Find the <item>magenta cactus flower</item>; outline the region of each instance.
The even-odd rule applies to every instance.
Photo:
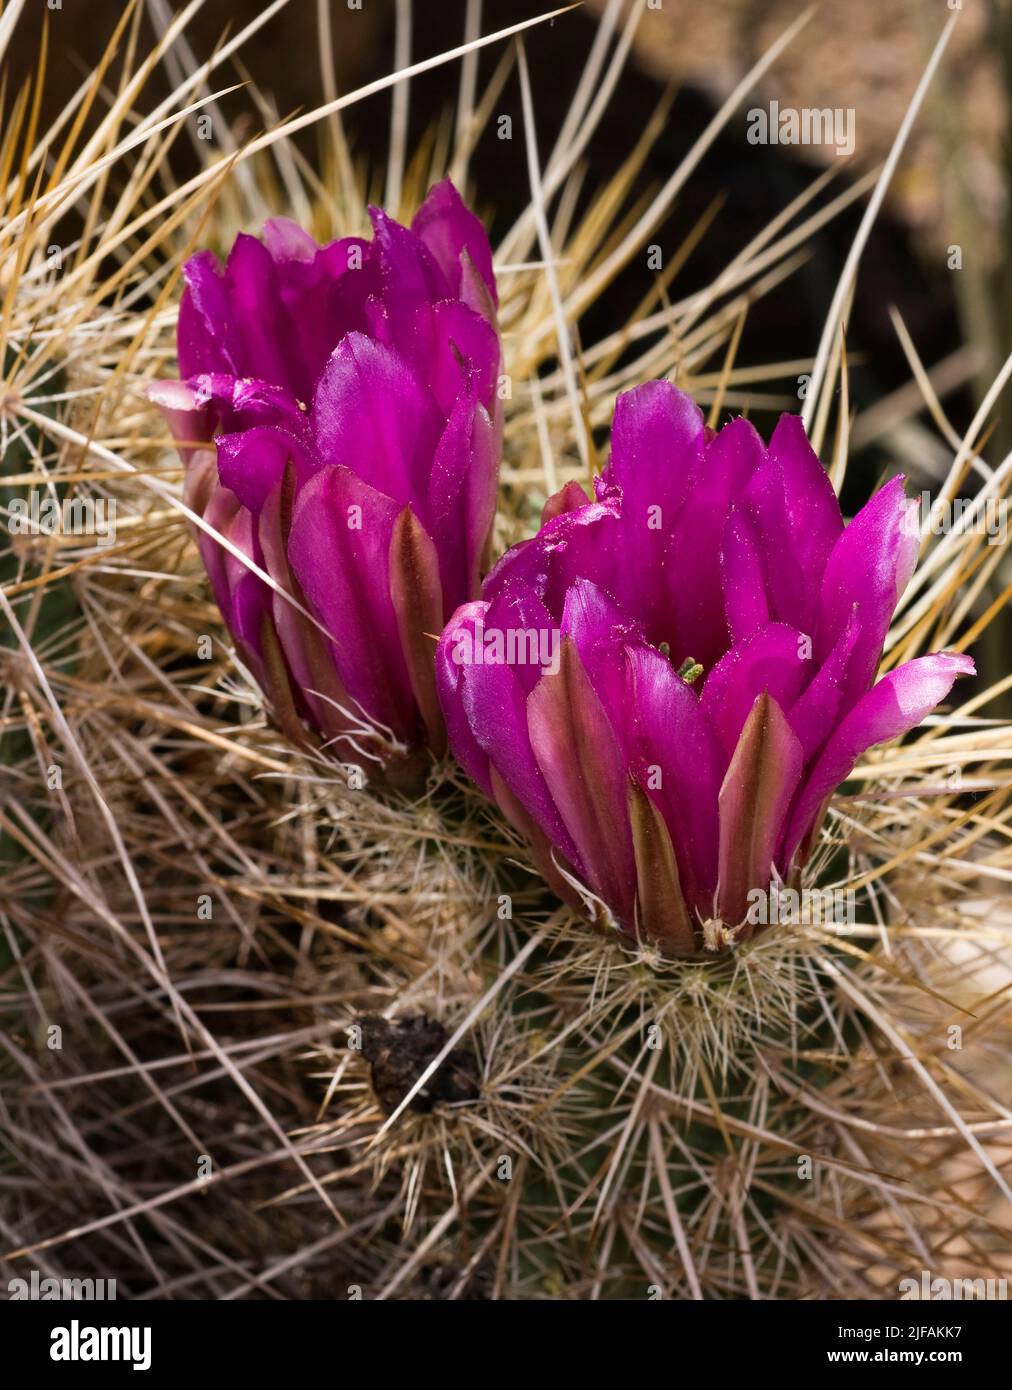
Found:
[[[500,354],[491,250],[484,230],[447,180],[433,188],[408,229],[372,208],[373,240],[348,237],[321,247],[291,221],[267,222],[263,241],[240,234],[223,270],[209,251],[188,261],[177,332],[181,381],[157,383],[151,390],[187,460],[186,501],[233,549],[201,529],[197,541],[219,607],[242,658],[261,685],[277,722],[295,738],[310,727],[340,757],[417,762],[417,749],[446,746],[433,675],[434,637],[458,605],[477,595],[494,517],[501,432],[497,392]],[[273,581],[272,588],[240,558],[249,559]]]
[[[573,482],[548,502],[538,536],[509,550],[485,581],[481,599],[459,608],[437,648],[437,682],[452,748],[463,767],[528,839],[545,874],[572,901],[572,891],[630,935],[657,940],[677,955],[751,934],[745,914],[750,893],[796,875],[810,851],[828,799],[867,748],[914,728],[946,696],[957,676],[975,669],[966,656],[942,653],[909,661],[873,684],[891,617],[915,563],[919,537],[901,477],[892,480],[845,527],[832,486],[797,417],[782,416],[767,446],[746,419],[735,419],[714,436],[689,397],[664,380],[627,392],[616,401],[610,465],[597,481],[594,502]]]

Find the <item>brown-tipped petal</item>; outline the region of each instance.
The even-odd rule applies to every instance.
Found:
[[[265,611],[261,622],[260,639],[264,688],[274,720],[280,729],[293,744],[304,747],[310,742],[305,728],[298,717],[287,671],[279,642],[269,613]]]
[[[551,796],[574,843],[595,891],[606,901],[616,917],[631,929],[635,899],[636,877],[626,803],[626,766],[616,736],[570,636],[563,636],[558,673],[543,675],[527,700],[528,726],[532,749]]]
[[[651,800],[634,779],[630,778],[628,786],[628,805],[637,877],[636,912],[638,932],[644,939],[658,941],[677,954],[691,954],[697,949],[693,928],[681,890],[678,871],[670,836],[664,820]]]
[[[214,449],[195,450],[190,457],[183,481],[183,499],[186,505],[199,516],[203,517],[212,495],[219,486],[216,454]]]
[[[446,749],[446,734],[435,686],[435,641],[443,627],[442,600],[438,555],[434,543],[409,506],[405,506],[394,525],[390,549],[390,592],[397,619],[398,628],[413,690],[425,724],[431,749],[439,757]]]
[[[468,251],[464,249],[460,256],[461,276],[460,297],[465,304],[484,318],[498,333],[498,315],[496,306],[485,280],[477,268]]]
[[[741,923],[745,916],[749,889],[768,890],[774,857],[792,796],[801,776],[804,755],[780,707],[766,692],[757,698],[743,728],[719,794],[719,864],[718,911],[729,927]]]
[[[340,712],[353,710],[354,705],[338,675],[321,631],[282,594],[274,592],[271,599],[276,637],[291,672],[291,678],[300,689],[318,728],[327,741],[339,737],[356,724],[353,715]],[[288,562],[287,548],[295,489],[295,470],[290,460],[279,483],[268,496],[261,511],[258,532],[267,570],[286,593],[291,595],[302,608],[309,607]]]
[[[548,885],[557,896],[575,911],[581,912],[583,905],[579,895],[559,870],[553,857],[551,842],[503,780],[493,765],[489,773],[493,797],[511,825],[528,841],[535,865]],[[574,872],[567,864],[567,871]]]

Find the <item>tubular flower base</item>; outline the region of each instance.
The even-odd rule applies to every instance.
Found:
[[[458,605],[477,594],[495,512],[501,425],[496,401],[500,354],[491,252],[484,230],[447,180],[433,187],[409,230],[372,208],[373,241],[348,237],[321,248],[295,224],[279,219],[265,224],[264,241],[240,234],[222,272],[210,251],[189,260],[177,334],[181,381],[158,382],[151,388],[187,463],[186,500],[211,530],[198,531],[200,550],[216,600],[241,656],[263,689],[278,725],[300,742],[308,725],[339,758],[379,760],[389,774],[418,766],[421,748],[444,751],[445,738],[433,681],[433,637]],[[246,562],[267,573],[270,586]]]
[[[572,482],[547,503],[539,535],[508,551],[484,583],[481,600],[462,606],[441,636],[436,675],[452,749],[467,771],[530,841],[539,866],[560,892],[633,935],[657,941],[676,955],[749,937],[751,894],[796,877],[808,857],[830,796],[867,748],[913,729],[947,694],[957,676],[975,670],[969,657],[943,653],[912,660],[873,684],[891,616],[914,567],[918,546],[916,503],[905,500],[902,477],[891,480],[845,528],[833,488],[797,417],[782,416],[767,446],[744,418],[712,434],[692,400],[663,380],[631,390],[616,401],[610,465],[597,481],[594,503]]]

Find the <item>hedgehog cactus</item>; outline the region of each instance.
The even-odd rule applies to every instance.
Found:
[[[986,676],[962,683],[1001,617],[1002,534],[985,540],[979,513],[1000,501],[1010,472],[990,436],[1003,376],[956,447],[933,505],[971,493],[959,523],[918,529],[900,478],[875,491],[865,455],[848,456],[844,280],[813,368],[803,424],[787,415],[762,437],[737,413],[757,413],[781,364],[747,367],[732,329],[763,294],[782,294],[810,228],[790,209],[706,286],[674,292],[674,236],[699,237],[666,211],[708,138],[645,204],[630,183],[649,153],[651,125],[612,182],[588,197],[595,129],[636,27],[661,22],[653,7],[630,6],[626,41],[611,2],[555,149],[539,167],[535,93],[522,48],[516,55],[527,140],[489,142],[535,192],[496,247],[452,186],[488,188],[476,144],[510,55],[474,110],[478,70],[465,68],[460,111],[407,161],[406,102],[388,172],[388,210],[369,213],[344,139],[373,84],[222,150],[217,68],[271,19],[266,9],[163,97],[144,92],[148,73],[188,69],[190,5],[144,55],[143,7],[126,8],[103,61],[46,118],[40,94],[1,72],[0,295],[5,303],[0,425],[9,488],[117,506],[118,535],[38,535],[0,555],[0,660],[7,695],[0,727],[0,1282],[38,1275],[116,1278],[119,1298],[886,1299],[946,1278],[1009,1275],[1009,769],[1012,729]],[[620,269],[632,280],[646,244],[668,258],[635,318],[591,340]],[[165,161],[197,105],[216,125],[205,167],[181,186]],[[572,16],[520,25],[573,60]],[[345,7],[320,5],[322,55],[339,43]],[[245,87],[228,95],[257,124],[272,105]],[[324,152],[317,170],[296,137],[315,120]],[[22,26],[17,3],[0,18],[0,52]],[[836,496],[843,483],[865,505],[846,523]],[[455,92],[454,54],[425,58]],[[466,56],[513,37],[472,32]],[[610,429],[610,462],[585,492]],[[771,910],[754,923],[745,906],[757,892]],[[233,246],[222,265],[195,245]],[[55,269],[54,238],[74,244]]]
[[[593,914],[597,902],[626,932],[690,955],[703,944],[725,944],[749,936],[748,896],[795,877],[804,867],[828,797],[868,748],[917,726],[974,665],[966,655],[935,654],[907,662],[871,687],[892,615],[912,571],[918,550],[917,503],[905,501],[901,477],[884,487],[845,529],[833,489],[796,416],[782,416],[767,447],[746,419],[734,420],[709,439],[698,406],[669,383],[656,381],[624,394],[616,404],[610,465],[597,481],[595,503],[573,482],[548,502],[538,536],[509,550],[486,580],[479,600],[457,610],[436,651],[440,693],[453,750],[468,772],[530,841],[546,875],[583,889]]]
[[[149,391],[178,439],[187,465],[187,500],[209,527],[197,539],[219,608],[244,660],[253,671],[282,727],[298,739],[300,719],[316,730],[336,757],[388,762],[424,745],[442,752],[445,738],[434,688],[431,638],[456,606],[476,593],[494,516],[499,454],[497,384],[500,356],[491,252],[483,229],[447,179],[433,188],[408,229],[372,208],[373,240],[346,237],[321,248],[293,222],[268,220],[263,243],[245,234],[237,238],[222,272],[209,251],[189,260],[177,331],[181,382],[159,382]],[[274,582],[271,587],[245,562],[251,561]],[[213,436],[214,450],[192,446]]]

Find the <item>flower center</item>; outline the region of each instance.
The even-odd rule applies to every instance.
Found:
[[[685,658],[678,669],[679,676],[688,684],[695,682],[703,672],[703,666],[690,656]],[[658,644],[658,651],[670,660],[671,654],[670,645],[667,641],[663,641]]]

